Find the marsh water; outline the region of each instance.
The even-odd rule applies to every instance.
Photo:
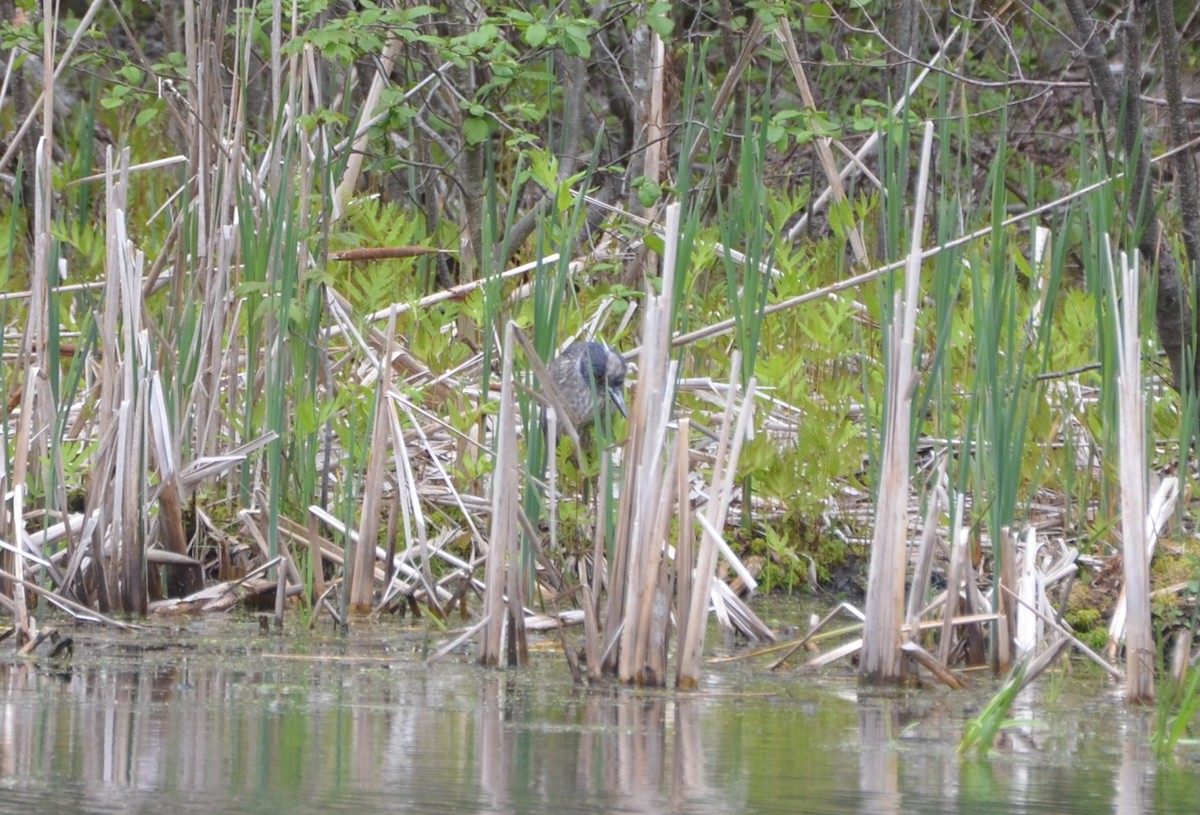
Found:
[[[1194,752],[1156,763],[1148,746],[1153,711],[1126,713],[1113,685],[1082,670],[1064,680],[1043,679],[1018,700],[1015,718],[987,759],[956,754],[964,722],[995,688],[985,679],[972,693],[926,688],[893,695],[860,691],[851,674],[779,676],[745,663],[709,663],[701,690],[688,693],[573,687],[553,640],[542,643],[529,670],[481,670],[466,653],[425,666],[423,658],[441,635],[383,624],[345,636],[263,633],[254,618],[190,620],[128,635],[59,623],[76,641],[70,661],[0,660],[0,812],[157,813],[346,812],[485,813],[1189,813],[1200,811],[1200,761]]]

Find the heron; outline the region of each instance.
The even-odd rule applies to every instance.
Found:
[[[624,389],[626,366],[624,358],[615,350],[602,343],[593,341],[576,341],[566,348],[550,363],[549,370],[556,389],[561,397],[566,416],[578,431],[582,431],[607,414],[610,402],[622,416],[627,416]]]

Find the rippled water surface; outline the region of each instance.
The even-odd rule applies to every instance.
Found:
[[[134,635],[73,628],[75,655],[66,665],[0,660],[0,812],[157,813],[407,812],[420,813],[953,813],[1189,813],[1200,811],[1200,763],[1188,752],[1169,763],[1155,763],[1147,747],[1152,712],[1126,713],[1112,687],[1098,679],[1045,680],[1018,702],[1017,719],[986,761],[955,754],[964,723],[993,688],[960,694],[933,688],[891,696],[860,692],[851,677],[772,676],[763,669],[709,664],[703,689],[694,693],[574,688],[552,643],[547,641],[528,671],[501,672],[479,669],[466,654],[425,667],[426,634],[383,625],[347,637],[262,634],[254,620],[198,620]]]

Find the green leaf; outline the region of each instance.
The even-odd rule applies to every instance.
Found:
[[[135,123],[137,127],[144,127],[154,120],[158,112],[157,108],[151,107],[141,109],[135,118]]]
[[[125,82],[132,85],[140,85],[143,77],[142,71],[134,66],[130,65],[124,65],[116,71],[117,75]]]
[[[469,145],[477,145],[487,140],[491,134],[491,125],[489,119],[476,117],[471,116],[464,119],[463,126],[464,134]]]
[[[648,177],[643,177],[636,180],[632,185],[637,191],[639,201],[643,207],[648,208],[653,207],[662,198],[662,190],[660,185]]]
[[[499,37],[499,31],[498,27],[492,24],[484,24],[478,29],[466,35],[466,45],[473,50],[479,50],[492,43]]]
[[[528,45],[535,48],[539,47],[545,42],[548,37],[548,29],[543,23],[534,23],[527,28],[523,36],[524,42]]]
[[[591,47],[588,37],[589,31],[584,25],[570,24],[564,28],[564,34],[561,44],[564,52],[569,56],[587,58],[591,57]]]
[[[668,38],[673,29],[673,20],[668,16],[671,9],[671,4],[667,2],[655,2],[650,4],[645,19],[647,26],[662,38]]]

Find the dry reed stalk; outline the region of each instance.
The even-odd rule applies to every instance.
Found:
[[[182,490],[178,461],[178,445],[173,434],[160,374],[155,370],[150,381],[150,427],[153,437],[153,452],[159,479],[157,526],[166,550],[175,554],[187,557],[188,543],[184,529],[181,500]],[[191,567],[174,569],[168,592],[175,596],[186,596],[202,588],[203,573]],[[138,296],[144,298],[144,288]]]
[[[376,546],[376,559],[384,559],[385,568],[376,567],[373,578],[384,583],[384,599],[390,599],[398,592],[413,593],[413,586],[420,585],[424,581],[419,570],[408,564],[409,552],[404,552],[387,562],[388,554],[382,547]],[[455,579],[458,574],[473,575],[477,562],[470,563],[445,550],[445,546],[458,539],[457,528],[448,528],[438,535],[437,543],[430,544],[430,555],[438,557],[456,571],[444,577],[433,586],[437,604],[449,603],[455,598],[441,586]],[[297,545],[307,546],[314,542],[330,562],[342,565],[342,550],[327,538],[320,537],[312,538],[306,527],[281,516],[280,523],[280,539],[292,541]],[[327,524],[339,534],[346,534],[340,521],[319,507],[309,507],[310,522],[315,520]],[[484,589],[484,582],[472,580],[474,588]],[[390,565],[394,573],[389,581],[386,565]],[[350,534],[358,541],[358,533],[352,530]],[[411,585],[401,580],[397,575],[402,575]]]
[[[821,667],[857,652],[862,647],[863,639],[856,639],[813,659],[806,663],[806,667]],[[991,612],[961,615],[949,620],[949,626],[975,631],[981,624],[1002,622],[1004,616]],[[943,627],[946,622],[939,620],[927,620],[912,628],[906,625],[901,630],[906,637],[916,636],[918,632],[932,631]],[[820,637],[844,636],[862,629],[862,624],[832,631]],[[806,636],[802,642],[819,639],[811,634]],[[781,660],[771,667],[776,667],[781,664]],[[794,652],[796,646],[790,646]]]
[[[869,682],[895,682],[903,679],[905,672],[900,650],[904,605],[904,588],[907,542],[907,510],[910,474],[910,436],[913,396],[915,389],[913,361],[921,263],[921,245],[933,134],[932,122],[926,122],[915,204],[903,299],[897,294],[896,321],[893,325],[887,365],[888,374],[879,493],[869,570],[861,674]]]
[[[48,602],[59,607],[77,619],[89,622],[100,622],[124,630],[142,630],[142,626],[113,619],[97,612],[90,608],[73,600],[59,592],[53,592],[46,589],[34,582],[22,579],[17,575],[0,569],[0,579],[11,581],[28,590],[32,593],[45,598]]]
[[[660,344],[658,354],[649,355],[639,372],[638,399],[646,396],[643,410],[634,409],[643,432],[631,436],[626,448],[625,477],[620,508],[622,515],[628,513],[629,523],[618,525],[618,545],[626,550],[626,571],[614,575],[614,581],[623,579],[626,583],[622,613],[623,624],[618,672],[622,681],[644,683],[644,650],[639,650],[637,642],[646,642],[649,617],[666,539],[656,535],[667,525],[661,519],[669,509],[660,505],[670,500],[671,490],[664,490],[664,472],[661,460],[672,401],[668,395],[675,363],[661,365],[667,361]],[[653,296],[644,313],[656,319],[670,305]],[[662,683],[666,678],[659,676],[652,680],[652,684]],[[669,319],[658,319],[657,325],[670,324]],[[664,339],[660,331],[657,339]]]
[[[942,662],[938,660],[930,654],[917,643],[911,640],[906,640],[901,646],[902,651],[928,670],[941,682],[951,688],[958,690],[964,689],[968,686]]]
[[[669,357],[681,208],[677,203],[666,208],[666,236],[662,264],[662,294],[648,293],[642,315],[644,348],[639,368],[637,389],[628,422],[628,436],[624,448],[624,468],[609,585],[603,670],[617,673],[622,682],[657,685],[665,684],[666,608],[670,600],[663,593],[667,586],[665,553],[674,501],[674,463],[662,464],[672,404],[676,365]]]
[[[706,519],[713,528],[718,529],[724,526],[742,443],[747,433],[753,412],[756,381],[751,377],[734,422],[734,409],[740,365],[740,354],[735,352],[732,359],[728,401],[722,419],[708,502],[705,508]],[[700,661],[705,636],[708,605],[713,593],[717,548],[712,536],[704,535],[698,551],[690,608],[680,611],[688,616],[685,639],[681,640],[677,649],[676,687],[693,688],[698,685]],[[694,534],[694,530],[683,530],[680,534]],[[678,568],[687,568],[685,563]]]
[[[499,666],[506,650],[510,656],[510,664],[527,662],[527,647],[524,634],[524,617],[520,607],[520,540],[517,517],[519,501],[519,479],[515,413],[513,355],[517,344],[515,323],[507,323],[503,347],[500,406],[496,427],[496,456],[492,485],[492,510],[485,576],[484,610],[489,622],[480,632],[480,663],[491,666]],[[507,649],[505,635],[506,623],[510,626]],[[511,593],[506,610],[505,590]]]
[[[389,418],[392,408],[388,395],[392,379],[389,350],[395,327],[395,318],[388,321],[385,337],[384,353],[374,361],[378,381],[375,388],[375,405],[372,434],[362,498],[358,547],[355,553],[350,589],[350,610],[352,614],[367,614],[373,609],[374,582],[371,578],[374,571],[376,544],[383,505],[383,486],[386,463],[389,457],[388,442],[391,426]]]
[[[944,486],[946,479],[946,465],[948,458],[944,456],[939,459],[934,475],[930,482],[933,487],[930,493],[924,518],[918,552],[908,599],[905,621],[911,627],[917,624],[920,618],[922,605],[927,594],[932,572],[933,559],[937,541],[938,522],[944,505],[948,502]]]
[[[426,591],[427,601],[437,614],[441,616],[435,588],[436,583],[431,570],[427,526],[411,461],[411,454],[400,424],[399,416],[395,408],[396,400],[401,397],[393,388],[388,394],[390,427],[394,460],[397,477],[397,491],[396,502],[399,508],[403,527],[405,543],[405,558],[412,552],[412,540],[416,539],[416,549],[420,559],[420,575]],[[390,534],[389,539],[394,540],[395,536]]]
[[[761,16],[756,14],[744,37],[742,48],[734,65],[730,68],[717,93],[711,106],[711,112],[715,121],[720,121],[737,85],[740,81],[751,61],[761,47],[759,40],[763,31],[763,21]],[[695,165],[700,154],[703,150],[708,139],[708,130],[701,128],[698,133],[689,153],[687,161],[689,165]]]
[[[999,574],[994,576],[1003,590],[998,598],[1003,624],[1003,632],[1000,625],[996,629],[996,639],[993,645],[993,656],[995,660],[995,668],[998,675],[1007,674],[1012,665],[1013,649],[1011,634],[1015,633],[1015,608],[1011,598],[1017,589],[1016,568],[1017,545],[1015,536],[1009,527],[1002,527],[997,538],[993,543],[998,552]]]
[[[1017,582],[1018,589],[1017,594],[1030,605],[1039,605],[1044,593],[1044,586],[1037,565],[1037,556],[1040,549],[1035,529],[1028,528],[1023,538],[1021,567]],[[1015,658],[1019,661],[1034,654],[1041,639],[1042,629],[1039,620],[1029,612],[1025,605],[1016,605],[1014,612],[1013,638]]]
[[[693,515],[690,497],[690,462],[688,452],[688,445],[690,437],[690,418],[684,417],[679,419],[676,437],[676,493],[678,497],[678,530],[675,556],[676,570],[676,599],[677,641],[681,643],[687,640],[688,614],[683,613],[691,608],[695,577],[693,569],[694,553]]]
[[[581,597],[581,602],[584,618],[584,649],[587,665],[587,675],[589,682],[599,682],[602,678],[602,673],[600,651],[600,632],[596,609],[597,605],[591,589],[585,582],[581,582],[579,589]]]
[[[1025,675],[1022,679],[1021,688],[1025,688],[1030,684],[1056,661],[1062,654],[1067,652],[1067,648],[1072,642],[1067,638],[1061,636],[1046,647],[1027,667]]]
[[[702,534],[711,539],[718,552],[736,574],[747,594],[753,594],[757,589],[757,582],[726,541],[720,531],[713,527],[707,517],[702,514],[696,516],[696,521],[700,525]]]
[[[306,535],[304,541],[307,547],[312,578],[312,586],[309,600],[315,612],[320,610],[315,599],[325,594],[326,589],[325,585],[323,548],[320,541],[317,519],[310,513],[307,517],[305,529]],[[314,613],[314,619],[318,615]]]
[[[40,104],[44,131],[52,139],[54,86],[68,66],[79,42],[89,33],[96,14],[105,4],[105,0],[93,0],[80,20],[49,81],[43,81],[41,90],[15,134],[7,138],[7,147],[0,159],[0,172],[6,167],[20,148],[25,136],[37,118]],[[44,47],[43,62],[46,66],[55,65],[54,37],[58,29],[58,17],[55,13],[55,4],[49,0],[43,0],[42,24],[44,29]]]
[[[5,596],[12,595],[15,626],[20,639],[32,634],[24,587],[20,581],[26,576],[25,558],[21,544],[21,536],[25,528],[23,503],[28,472],[28,463],[33,437],[42,435],[33,433],[33,420],[36,389],[32,386],[40,377],[40,367],[30,359],[28,349],[22,354],[26,367],[26,386],[23,390],[20,415],[18,419],[13,469],[12,508],[12,521],[5,524],[16,544],[12,549],[6,547],[0,554],[0,568],[15,574],[14,582],[0,581],[0,592]]]
[[[790,26],[785,21],[775,27],[775,33],[783,48],[785,57],[794,77],[804,105],[815,114],[818,110],[815,98],[809,85]],[[825,175],[835,203],[846,202],[846,195],[837,166],[830,147],[833,142],[832,138],[825,136],[819,136],[813,140],[819,162]],[[861,227],[855,223],[848,231],[848,237],[856,264],[867,264],[869,257],[861,231]],[[843,152],[850,152],[840,145]]]
[[[341,218],[357,185],[369,138],[369,133],[365,131],[356,137],[353,148],[348,159],[345,171],[332,198],[333,210],[330,220],[334,223]],[[390,37],[380,55],[378,69],[375,73],[362,108],[362,119],[368,119],[373,115],[389,79],[395,60],[402,50],[403,42],[397,37]]]
[[[551,267],[558,263],[560,255],[553,253],[502,272],[498,275],[488,276],[458,284],[411,302],[393,304],[386,308],[363,315],[363,323],[377,322],[388,317],[393,312],[398,316],[411,311],[421,312],[444,302],[464,299],[472,292],[491,282],[506,281],[511,278],[523,276],[540,267]],[[344,331],[340,326],[334,325],[323,328],[323,335],[326,340],[339,335]],[[569,275],[584,267],[583,261],[571,261],[569,271]]]
[[[461,512],[463,521],[466,526],[477,549],[482,549],[485,545],[482,535],[468,510],[464,499],[442,462],[440,452],[434,447],[414,412],[419,409],[401,394],[393,390],[391,397],[396,400],[405,414],[414,434],[426,452],[428,462],[433,468],[438,478],[449,494],[451,503]],[[410,497],[414,502],[420,499],[415,487]],[[438,420],[435,426],[445,429],[445,424]]]
[[[863,639],[859,638],[842,645],[832,650],[814,657],[805,664],[805,667],[812,668],[821,668],[860,651],[863,645]]]
[[[1152,558],[1159,538],[1173,514],[1179,495],[1179,479],[1173,476],[1163,479],[1151,500],[1146,520],[1146,555],[1148,560]],[[1108,634],[1109,640],[1105,655],[1110,658],[1115,658],[1118,645],[1125,635],[1127,612],[1126,587],[1123,583],[1112,614]]]
[[[405,584],[399,577],[394,576],[384,591],[394,594],[398,592],[408,594],[413,591],[413,585],[423,583],[419,570],[406,563],[403,559],[398,558],[394,561],[395,571],[413,584]],[[339,534],[349,534],[353,543],[357,544],[359,534],[354,530],[347,530],[336,517],[317,506],[310,506],[308,510],[311,516],[330,527]],[[317,542],[321,547],[324,559],[336,565],[343,565],[342,550],[326,538],[318,537]],[[434,551],[454,567],[466,574],[472,574],[478,564],[465,562],[439,550]],[[452,593],[442,588],[440,582],[435,588],[435,596],[438,603],[446,603],[453,599]],[[385,568],[375,565],[373,579],[382,583],[386,578]],[[286,522],[292,529],[288,536],[297,540],[303,533],[303,529],[291,522]],[[376,548],[375,559],[386,557],[386,552],[380,548]],[[281,533],[285,532],[282,528],[286,520],[281,518]],[[441,582],[453,579],[455,575],[450,575]],[[483,584],[476,583],[476,588],[483,588]]]
[[[127,235],[125,221],[129,151],[123,150],[118,165],[110,147],[106,155],[106,286],[98,333],[102,354],[97,434],[100,440],[93,461],[94,483],[101,485],[89,492],[85,516],[96,520],[82,538],[90,544],[94,579],[80,581],[80,586],[90,582],[99,588],[98,604],[103,611],[113,606],[130,613],[146,612],[145,509],[145,477],[147,461],[146,418],[152,372],[148,369],[149,339],[141,324],[142,307],[141,286],[142,255],[134,252]],[[83,589],[71,585],[68,589],[82,595]],[[69,578],[77,575],[71,568]]]
[[[943,624],[939,642],[938,659],[944,664],[948,664],[953,643],[953,634],[952,619],[957,615],[960,598],[959,587],[962,581],[963,563],[969,558],[966,551],[967,541],[967,530],[959,525],[963,503],[960,500],[954,522],[951,526],[952,533],[950,560],[947,572],[947,587],[946,598],[943,609]]]
[[[245,357],[260,350],[245,348],[239,317],[244,299],[233,295],[241,277],[237,263],[241,250],[241,223],[259,218],[257,210],[242,211],[236,196],[244,178],[245,104],[245,66],[251,63],[248,27],[239,16],[234,32],[232,77],[228,99],[222,98],[224,68],[216,64],[215,54],[221,53],[227,28],[223,9],[206,4],[184,3],[184,43],[188,76],[185,120],[181,126],[189,166],[192,244],[177,246],[176,267],[191,272],[172,275],[172,297],[176,305],[188,301],[199,303],[199,325],[191,351],[197,358],[197,376],[181,414],[194,417],[190,451],[193,456],[216,454],[221,438],[239,438],[232,420],[234,406],[244,402],[243,390],[256,387],[256,382],[244,382],[241,375]],[[227,488],[232,492],[237,486],[231,481]]]
[[[342,328],[344,333],[351,338],[363,353],[367,361],[364,365],[363,379],[376,375],[378,359],[382,354],[375,350],[387,348],[387,340],[380,330],[369,327],[365,339],[359,331],[350,316],[352,310],[349,301],[332,285],[326,282],[323,286],[330,315]],[[419,377],[427,386],[428,394],[439,403],[458,401],[459,395],[451,385],[434,377],[429,368],[400,345],[395,345],[392,350],[391,363],[402,368],[412,377]],[[401,313],[397,306],[396,315]]]
[[[964,590],[964,599],[960,616],[980,616],[991,612],[992,604],[979,587],[970,547],[968,544],[963,552],[962,567],[962,583]],[[975,665],[982,664],[987,654],[987,640],[981,625],[967,625],[963,636],[966,646],[968,664]],[[1011,641],[1008,631],[1008,617],[1003,613],[995,614],[997,637],[1002,641]]]
[[[890,116],[898,119],[907,108],[911,98],[921,86],[934,67],[944,61],[946,54],[961,30],[961,26],[955,26],[940,45],[939,49],[908,86],[902,97],[892,105]],[[877,129],[869,136],[852,156],[850,161],[837,173],[839,180],[844,181],[852,175],[865,170],[867,157],[875,150],[882,131]],[[795,242],[808,225],[811,214],[823,211],[825,207],[834,196],[834,188],[831,183],[823,190],[788,231],[786,239],[789,243]]]
[[[622,681],[632,681],[631,663],[633,643],[636,637],[635,589],[640,588],[641,550],[634,548],[645,522],[647,502],[651,499],[657,472],[647,467],[654,452],[647,439],[653,428],[649,426],[651,415],[650,391],[662,383],[664,365],[660,346],[648,339],[639,372],[638,388],[628,417],[625,459],[612,556],[609,564],[610,580],[605,618],[604,671],[620,675]],[[649,315],[656,315],[661,305],[660,299],[650,294],[644,313],[643,333],[652,337],[656,326],[650,322]]]
[[[1136,254],[1131,266],[1125,253],[1120,254],[1120,289],[1115,279],[1110,250],[1109,273],[1113,298],[1120,292],[1119,310],[1114,307],[1114,316],[1118,366],[1117,378],[1119,457],[1125,595],[1127,612],[1126,635],[1126,701],[1130,703],[1150,702],[1154,697],[1154,674],[1155,648],[1152,629],[1148,546],[1151,542],[1147,527],[1147,489],[1145,435],[1146,398],[1142,388],[1138,264]]]
[[[809,630],[796,642],[785,646],[777,646],[785,649],[781,657],[769,666],[769,670],[774,671],[782,667],[793,654],[815,638],[836,615],[843,611],[848,612],[861,622],[865,617],[859,610],[849,603],[842,602],[818,621],[810,626]]]
[[[647,102],[648,109],[644,111],[643,125],[644,137],[638,142],[645,145],[644,160],[642,171],[643,176],[657,183],[662,181],[667,143],[664,126],[665,120],[663,107],[665,50],[663,41],[657,33],[651,31],[649,44],[650,60],[649,92]]]
[[[606,673],[622,674],[620,641],[632,644],[632,639],[625,639],[625,627],[633,625],[627,605],[634,581],[637,577],[638,565],[630,549],[635,531],[634,527],[640,520],[638,502],[640,477],[643,473],[641,458],[644,453],[644,439],[647,433],[647,415],[650,411],[646,394],[652,385],[648,373],[653,370],[659,352],[656,347],[642,359],[644,364],[640,367],[638,388],[628,416],[625,461],[617,512],[617,521],[608,564],[609,572],[608,595],[604,617],[605,623],[602,670]]]
[[[628,616],[622,653],[623,667],[621,680],[645,686],[662,686],[666,684],[665,623],[668,617],[661,611],[669,605],[667,549],[671,523],[675,508],[677,478],[672,477],[676,469],[679,444],[671,445],[668,463],[657,474],[653,488],[653,499],[644,505],[649,526],[635,543],[640,575],[636,588],[636,601],[627,604],[627,612],[633,612],[635,623],[632,627]],[[660,451],[665,444],[665,434],[670,412],[670,399],[661,401],[663,408],[655,418],[661,430],[652,441]],[[676,363],[670,362],[665,382],[669,385],[673,380]],[[627,651],[624,645],[632,645]]]
[[[598,679],[602,674],[601,644],[603,636],[600,620],[601,603],[600,599],[607,583],[605,569],[607,545],[607,523],[599,521],[593,525],[593,540],[591,586],[583,595],[588,603],[588,610],[594,618],[594,626],[586,631],[588,639],[587,645],[589,657],[588,675],[590,680]],[[609,515],[609,504],[612,498],[610,489],[597,490],[597,519],[607,519]],[[601,456],[597,484],[609,484],[611,462],[608,456]],[[581,574],[580,582],[586,585],[586,575]],[[597,659],[591,662],[593,655]]]
[[[145,550],[147,542],[144,520],[146,509],[145,476],[147,455],[144,431],[146,420],[146,382],[144,378],[138,383],[137,391],[122,406],[118,437],[118,454],[115,480],[118,488],[114,495],[114,510],[118,515],[118,522],[113,529],[118,566],[117,570],[119,607],[123,612],[141,615],[146,613],[148,604]],[[128,367],[133,368],[136,364],[131,361]]]
[[[1067,627],[1035,607],[1028,606],[1031,612],[1035,615],[1044,623],[1071,641],[1075,648],[1108,673],[1119,682],[1125,682],[1125,677],[1122,672],[1108,662],[1074,635]],[[1015,595],[1011,595],[1018,604],[1026,605],[1023,600]]]
[[[59,365],[59,360],[49,360],[48,337],[51,233],[53,192],[50,188],[54,125],[53,108],[54,78],[49,76],[43,83],[42,100],[42,134],[35,150],[34,184],[33,265],[30,271],[30,295],[21,351],[14,367],[12,382],[23,382],[22,409],[18,418],[12,474],[13,492],[13,536],[18,545],[15,557],[6,552],[0,563],[15,570],[16,578],[7,588],[12,591],[18,640],[31,635],[23,580],[25,568],[21,544],[24,486],[32,479],[31,471],[41,470],[42,451],[53,449],[44,431],[53,427],[52,421],[56,406],[36,397],[37,383],[50,364]],[[52,1],[44,2],[44,66],[54,65],[54,38],[57,19]],[[22,134],[18,133],[9,143],[8,153],[15,151],[22,142]],[[38,108],[34,104],[28,113],[26,124],[32,123]],[[61,462],[50,462],[51,466],[61,466]]]
[[[3,578],[12,597],[12,609],[19,642],[32,634],[25,593],[25,559],[21,551],[19,535],[24,526],[23,512],[24,484],[18,481],[12,487],[12,522],[8,527],[15,533],[13,537],[17,544],[15,554],[5,550],[4,556],[5,565],[11,564],[11,574],[7,569],[3,570]]]
[[[272,560],[282,563],[284,573],[291,584],[297,586],[303,585],[303,581],[286,545],[286,539],[281,536],[279,554],[272,558],[268,541],[266,528],[267,518],[262,510],[252,509],[241,509],[237,516],[243,527],[256,544],[263,561]],[[256,490],[255,501],[258,506],[265,506],[267,498],[261,490]]]

